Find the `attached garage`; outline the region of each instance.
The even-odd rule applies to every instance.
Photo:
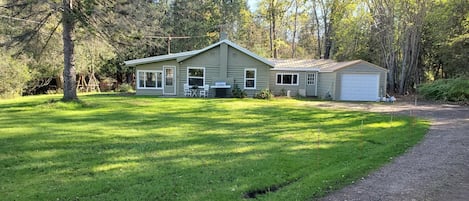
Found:
[[[379,74],[342,74],[341,83],[341,89],[340,100],[353,101],[374,101],[378,99],[379,95]]]
[[[386,95],[386,79],[387,69],[378,66],[362,60],[355,60],[357,61],[339,62],[331,62],[320,66],[319,75],[318,96],[321,98],[329,98],[334,100],[353,101],[376,101],[378,98]]]

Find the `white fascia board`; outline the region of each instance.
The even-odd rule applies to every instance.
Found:
[[[134,66],[144,64],[157,62],[171,60],[176,59],[180,57],[185,57],[196,54],[201,50],[194,50],[196,51],[191,51],[178,53],[166,55],[157,56],[144,58],[131,60],[125,61],[124,62],[126,66]]]

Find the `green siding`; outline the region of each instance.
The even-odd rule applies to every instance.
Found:
[[[298,95],[300,89],[306,90],[306,76],[307,72],[291,71],[281,71],[275,70],[270,72],[270,80],[271,80],[270,84],[270,88],[272,91],[274,95],[281,95],[283,89],[285,92],[290,91],[290,96],[294,97]],[[277,73],[287,73],[298,74],[298,85],[277,85],[276,81],[276,77]]]
[[[317,92],[318,97],[323,99],[326,98],[326,94],[329,93],[333,98],[335,93],[336,79],[336,73],[334,72],[331,73],[327,72],[320,72],[318,75],[318,94]]]
[[[223,81],[230,85],[238,84],[241,89],[244,89],[244,70],[247,68],[256,69],[256,89],[246,89],[248,96],[252,96],[256,93],[263,89],[268,89],[269,85],[270,67],[242,52],[230,47],[225,44],[221,44],[221,46],[215,47],[207,51],[179,63],[174,60],[141,65],[136,67],[137,70],[162,70],[164,65],[172,66],[176,66],[176,83],[177,87],[176,96],[184,96],[184,86],[187,82],[187,71],[188,67],[201,67],[205,68],[205,84],[212,85],[218,81]],[[137,89],[137,95],[163,95],[163,90],[161,89]],[[214,89],[210,89],[209,95],[214,97]],[[231,93],[231,88],[228,92]],[[226,65],[226,71],[224,69]]]
[[[177,60],[169,60],[171,61],[166,61],[155,63],[146,64],[138,65],[136,67],[136,71],[139,70],[156,70],[161,71],[163,70],[163,66],[176,66],[176,68],[178,68],[178,63],[175,61]],[[136,95],[163,95],[163,89],[137,89],[136,87]],[[176,72],[176,79],[178,79],[178,75],[179,76]],[[176,70],[177,73],[177,69]]]
[[[236,83],[240,89],[244,90],[244,69],[248,68],[251,69],[256,69],[256,89],[246,89],[247,96],[252,96],[257,93],[264,89],[269,89],[270,77],[270,67],[267,65],[236,49],[229,47],[228,50],[228,63],[227,76],[230,81],[233,81],[230,83],[233,87]]]

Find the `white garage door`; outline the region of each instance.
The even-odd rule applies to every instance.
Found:
[[[378,94],[379,86],[379,74],[343,74],[342,79],[340,100],[361,101],[376,101],[378,97],[379,93]]]

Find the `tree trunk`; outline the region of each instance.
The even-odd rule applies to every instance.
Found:
[[[319,17],[316,10],[317,9],[316,4],[317,3],[313,2],[313,11],[316,23],[317,32],[317,53],[319,58],[322,58],[322,52],[321,41],[320,30]]]
[[[291,57],[294,58],[295,58],[296,45],[295,38],[296,40],[297,30],[297,26],[298,10],[298,4],[297,0],[293,1],[295,2],[295,6],[294,21],[293,35],[292,42],[292,53]]]
[[[64,80],[64,93],[63,100],[68,101],[77,100],[76,81],[76,76],[74,56],[74,44],[73,40],[74,34],[74,27],[75,23],[72,8],[73,10],[72,3],[73,0],[63,0],[63,8],[62,17],[63,33],[64,59],[64,70],[63,74]]]

